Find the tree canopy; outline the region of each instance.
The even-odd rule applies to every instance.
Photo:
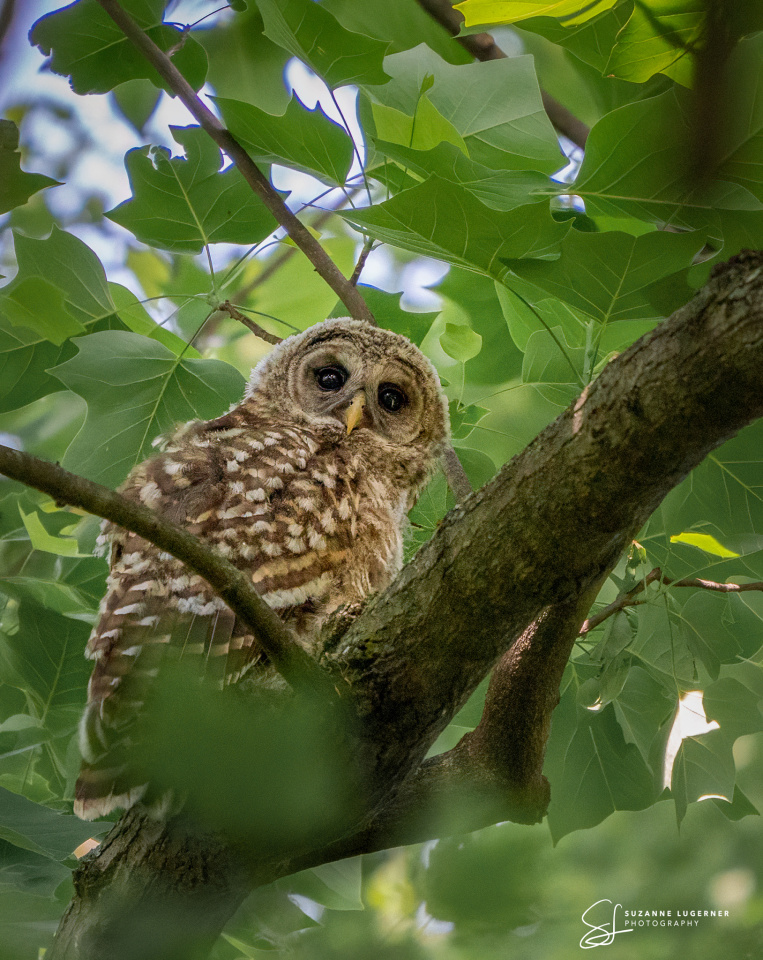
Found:
[[[29,23],[7,2],[3,53],[22,27],[49,83],[39,94],[6,77],[0,133],[0,213],[3,225],[0,317],[0,593],[0,957],[202,958],[230,960],[292,950],[296,957],[549,957],[578,948],[584,909],[607,897],[627,908],[730,910],[731,918],[615,939],[613,956],[760,950],[761,778],[763,607],[763,224],[763,15],[756,5],[654,0],[519,2],[238,0],[220,8],[209,0],[80,0]],[[331,622],[318,661],[303,657],[251,590],[204,548],[109,495],[177,422],[218,416],[240,397],[248,369],[280,339],[331,316],[363,317],[411,338],[435,363],[449,400],[454,448],[412,512],[405,570],[356,617]],[[79,757],[75,738],[90,670],[82,652],[105,588],[106,562],[92,555],[100,516],[117,520],[202,568],[238,613],[257,623],[287,684],[263,706],[255,689],[187,696],[187,676],[170,676],[146,722],[145,763],[153,778],[188,792],[190,813],[167,825],[130,812],[72,875],[84,841],[103,840],[113,823],[82,824],[70,813]]]

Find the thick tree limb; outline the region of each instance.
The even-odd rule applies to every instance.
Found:
[[[453,8],[450,0],[418,0],[419,4],[457,40],[474,58],[483,62],[506,58],[506,54],[495,42],[491,35],[484,33],[459,36],[464,17]],[[590,129],[558,101],[541,88],[541,95],[544,109],[556,130],[580,148],[584,149]]]
[[[334,687],[327,673],[318,666],[284,623],[258,594],[247,576],[191,534],[145,507],[127,500],[121,495],[101,485],[70,473],[59,466],[0,444],[0,473],[50,495],[59,504],[77,507],[134,532],[170,553],[204,578],[229,606],[251,629],[277,669],[293,687],[330,698]]]
[[[163,78],[202,127],[235,164],[251,188],[313,265],[317,271],[346,307],[352,317],[373,322],[373,316],[357,287],[348,281],[312,234],[290,210],[244,149],[199,98],[169,57],[160,49],[123,9],[116,0],[97,0],[102,7]]]

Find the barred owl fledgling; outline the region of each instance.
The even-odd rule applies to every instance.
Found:
[[[401,566],[404,518],[432,470],[448,436],[447,414],[437,375],[425,357],[407,339],[357,320],[329,320],[279,344],[254,370],[243,401],[217,420],[185,424],[169,440],[161,453],[135,468],[122,489],[125,495],[152,508],[207,541],[239,568],[246,570],[263,598],[309,643],[333,610],[385,588]],[[148,673],[145,646],[165,642],[180,645],[182,657],[197,656],[200,670],[217,670],[216,676],[235,678],[263,657],[256,640],[202,579],[137,535],[106,525],[111,550],[111,570],[100,619],[88,643],[87,655],[95,661],[80,738],[84,761],[76,789],[75,812],[87,820],[139,801],[146,787],[132,782],[123,762],[129,754],[130,714],[141,705],[127,681]]]

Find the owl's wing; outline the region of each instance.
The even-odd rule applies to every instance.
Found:
[[[80,750],[84,760],[75,789],[75,812],[84,819],[93,819],[119,807],[129,807],[144,795],[147,785],[135,782],[128,761],[134,746],[135,725],[151,683],[169,649],[178,658],[196,657],[202,674],[221,681],[226,673],[235,617],[198,577],[191,575],[181,563],[137,535],[106,524],[104,534],[111,546],[111,565],[106,596],[102,601],[99,620],[89,639],[86,654],[95,663],[89,683],[87,705],[80,724]],[[184,450],[184,470],[173,472],[173,458],[164,454],[135,468],[122,490],[126,497],[148,505],[174,521],[189,526],[201,500],[214,505],[222,495],[213,482],[219,473],[211,451]]]
[[[137,467],[123,489],[125,495],[147,505],[195,533],[249,574],[264,599],[303,634],[310,631],[331,590],[346,598],[343,569],[366,580],[369,563],[383,563],[379,556],[358,565],[348,564],[355,506],[331,472],[306,475],[307,460],[318,447],[304,436],[229,428],[216,434],[209,423],[161,455]],[[134,534],[109,527],[112,555],[111,571],[99,621],[88,643],[88,654],[95,662],[79,737],[84,763],[75,790],[75,813],[88,820],[120,807],[129,807],[143,796],[147,785],[135,782],[128,767],[136,721],[164,654],[171,651],[181,658],[196,658],[201,674],[220,682],[235,679],[262,656],[257,640],[201,578],[189,572],[181,563]]]

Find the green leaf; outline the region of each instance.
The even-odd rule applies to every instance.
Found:
[[[638,608],[638,629],[629,650],[634,661],[639,664],[673,696],[677,687],[689,688],[695,682],[695,661],[682,632],[678,629],[667,607],[663,603],[646,604]]]
[[[735,779],[735,767],[730,743],[721,730],[712,730],[698,736],[685,737],[682,741],[674,762],[671,781],[671,792],[675,801],[677,821],[680,825],[689,804],[709,795],[726,797],[730,802],[733,796]]]
[[[155,339],[169,349],[177,356],[183,355],[187,359],[197,359],[201,356],[197,350],[174,333],[157,324],[150,316],[136,296],[128,289],[116,283],[109,283],[109,292],[120,319],[130,331]]]
[[[311,174],[328,183],[344,184],[354,156],[352,142],[344,129],[329,119],[318,106],[313,110],[306,109],[295,96],[291,98],[283,115],[274,116],[255,106],[241,101],[215,97],[215,101],[218,105],[228,128],[254,160],[269,163],[280,163]]]
[[[645,670],[637,666],[630,669],[622,689],[614,703],[614,711],[626,742],[635,745],[646,764],[650,766],[650,755],[655,739],[660,731],[669,720],[675,708],[675,703],[660,684]]]
[[[464,188],[488,207],[505,212],[533,202],[542,202],[559,191],[545,175],[536,171],[524,170],[517,171],[493,170],[482,164],[475,163],[453,144],[441,143],[432,150],[418,150],[392,143],[375,141],[376,150],[395,161],[409,176],[415,174],[417,179],[424,180],[433,174]],[[400,186],[393,172],[389,179],[395,189]],[[379,167],[370,171],[373,176],[380,175]]]
[[[476,25],[495,25],[512,23],[536,16],[554,16],[571,25],[586,21],[616,4],[619,0],[593,0],[587,3],[580,0],[516,0],[465,0],[453,6],[465,16],[465,26],[470,27]]]
[[[13,845],[33,852],[59,862],[69,857],[79,844],[93,835],[103,833],[103,825],[86,823],[73,816],[61,814],[0,787],[0,837]]]
[[[139,78],[147,78],[156,86],[172,92],[168,84],[95,0],[79,0],[75,3],[44,16],[35,23],[30,33],[30,42],[51,58],[50,67],[53,72],[69,77],[73,90],[79,94],[107,92],[123,82]],[[177,26],[163,23],[165,0],[121,0],[121,6],[164,52],[174,51],[171,56],[173,62],[195,90],[201,89],[206,75],[206,55],[200,45]]]
[[[3,318],[15,327],[22,327],[59,346],[70,337],[83,334],[87,331],[83,324],[71,316],[66,309],[64,292],[40,276],[23,278],[19,276],[0,293],[0,309]]]
[[[35,549],[61,556],[73,557],[89,555],[79,553],[79,546],[76,538],[57,536],[48,532],[43,525],[37,512],[25,513],[19,504],[19,511],[33,547]]]
[[[133,125],[138,132],[141,133],[158,106],[161,93],[150,81],[143,79],[136,79],[117,85],[112,92],[114,103],[119,113]]]
[[[707,687],[703,694],[703,704],[708,721],[716,721],[724,735],[733,743],[739,737],[760,732],[763,728],[763,713],[761,713],[761,702],[763,698],[763,672],[759,666],[751,663],[737,663],[730,671],[733,676],[724,676]]]
[[[737,821],[749,815],[760,815],[759,811],[736,784],[731,802],[718,798],[712,798],[714,803],[726,818],[732,821]]]
[[[426,96],[421,96],[418,102],[413,116],[383,104],[371,102],[371,106],[376,134],[381,140],[411,148],[419,151],[432,149],[444,141],[455,145],[463,155],[468,156],[468,148],[453,124],[446,120]]]
[[[510,264],[513,274],[603,323],[611,321],[662,319],[690,299],[692,292],[685,278],[695,255],[703,246],[703,239],[692,234],[680,234],[657,231],[637,237],[618,232],[595,234],[571,230],[562,242],[560,260],[552,264],[526,261]],[[667,276],[680,277],[681,282],[675,282],[667,300],[662,282]],[[513,281],[510,275],[505,282],[510,287]]]
[[[605,73],[632,82],[642,83],[658,72],[664,73],[685,86],[690,86],[695,69],[694,53],[701,47],[705,32],[706,4],[701,0],[649,0],[649,3],[636,3],[630,18],[620,33],[605,69]]]
[[[95,254],[79,239],[54,227],[50,237],[42,240],[15,234],[15,243],[18,272],[14,280],[0,291],[0,409],[6,411],[21,407],[47,394],[60,390],[60,383],[45,371],[72,355],[74,350],[70,343],[58,344],[73,332],[90,331],[100,326],[121,326],[110,297],[103,268]],[[16,325],[31,322],[32,327]]]
[[[687,645],[697,659],[701,661],[712,678],[717,680],[722,663],[735,663],[741,655],[741,647],[723,614],[728,610],[728,602],[725,596],[698,590],[688,597],[681,610],[681,631]]]
[[[451,435],[454,440],[462,440],[467,438],[482,419],[491,412],[487,409],[476,404],[464,405],[460,400],[454,399],[449,402],[449,416],[451,427]]]
[[[418,5],[412,5],[406,0],[387,0],[383,3],[360,4],[355,0],[322,0],[322,6],[333,14],[341,24],[349,30],[387,42],[389,46],[389,53],[395,53],[425,43],[445,60],[454,63],[472,62],[472,56],[458,44],[454,44],[451,37],[427,11]]]
[[[244,378],[231,366],[215,360],[179,359],[160,343],[128,332],[108,331],[76,339],[78,355],[50,371],[88,403],[86,422],[64,456],[63,465],[86,477],[114,486],[123,480],[132,467],[152,453],[151,442],[157,435],[170,431],[177,424],[195,418],[208,419],[218,415],[243,394]]]
[[[604,73],[610,54],[620,31],[625,24],[632,9],[629,3],[618,3],[591,19],[576,25],[568,25],[550,17],[536,17],[522,21],[522,30],[530,31],[546,38],[570,51],[573,55],[592,67],[600,74]]]
[[[10,120],[0,119],[0,215],[4,214],[16,207],[26,203],[31,195],[46,187],[60,185],[58,181],[43,175],[23,172],[20,166],[20,155],[18,151],[18,127]]]
[[[735,60],[745,66],[739,89],[744,100],[733,112],[733,124],[727,138],[725,158],[716,171],[714,179],[702,185],[688,175],[689,141],[687,132],[690,128],[693,107],[689,93],[676,87],[659,96],[629,104],[604,116],[593,128],[587,142],[585,157],[572,191],[584,199],[588,214],[618,217],[629,216],[655,222],[670,222],[679,227],[707,228],[715,223],[715,211],[763,211],[763,161],[756,151],[763,124],[763,98],[756,98],[761,78],[754,73],[752,62],[763,43],[750,40],[740,44],[734,55]]]
[[[16,234],[15,243],[18,272],[13,281],[0,290],[0,411],[14,410],[61,388],[60,381],[46,371],[73,356],[76,351],[68,337],[98,330],[130,328],[160,341],[177,353],[184,352],[188,358],[199,355],[175,335],[154,323],[132,294],[121,286],[107,282],[103,267],[94,252],[78,238],[55,227],[49,238],[41,240]],[[124,311],[124,324],[119,312]]]
[[[362,868],[362,858],[354,857],[327,864],[298,873],[278,882],[279,888],[289,893],[308,897],[332,910],[364,910],[364,905],[361,894]]]
[[[503,276],[505,269],[501,260],[517,257],[553,258],[569,226],[555,222],[545,207],[540,204],[520,207],[508,213],[501,213],[484,206],[469,192],[433,175],[428,181],[385,202],[361,211],[344,212],[342,216],[347,220],[362,227],[376,238],[422,255],[430,256],[495,277]]]
[[[200,127],[171,127],[174,138],[185,150],[186,158],[171,158],[167,148],[137,148],[128,152],[125,160],[134,197],[106,213],[107,217],[131,231],[140,240],[151,245],[171,250],[199,253],[207,243],[224,242],[254,244],[265,238],[277,226],[274,217],[259,201],[235,166],[221,173],[222,157],[216,145]]]
[[[436,146],[436,138],[453,140],[440,134],[451,129],[456,131],[465,147],[460,149],[474,162],[490,169],[508,171],[529,170],[553,173],[563,164],[556,135],[544,110],[531,57],[514,57],[488,62],[454,66],[445,62],[426,46],[422,45],[414,49],[388,57],[384,64],[393,79],[383,87],[365,88],[364,92],[372,102],[411,117],[419,114],[421,100],[428,99],[447,124],[446,128],[430,119],[431,129],[422,141],[422,149]],[[365,109],[361,103],[361,113],[367,136],[389,141],[390,124],[385,123],[381,131],[376,128],[376,110]],[[392,141],[405,146],[416,146],[398,130]],[[435,81],[423,99],[421,93],[424,82],[430,76]],[[384,118],[393,116],[382,111],[379,115]]]
[[[652,775],[636,746],[625,741],[611,705],[598,712],[577,707],[575,685],[570,685],[556,709],[543,772],[554,786],[548,813],[548,822],[554,842],[570,832],[595,826],[616,810],[641,810],[655,802],[657,796]]]
[[[715,537],[705,534],[686,532],[670,536],[670,543],[685,543],[703,550],[707,553],[723,558],[740,556],[740,554],[730,550],[717,541]]]
[[[71,876],[71,870],[65,865],[0,839],[0,894],[9,890],[25,891],[34,894],[38,897],[52,898],[56,888],[65,880]]]
[[[482,337],[467,326],[447,323],[445,330],[440,336],[440,344],[447,355],[460,362],[464,363],[476,356],[480,352],[482,345]]]
[[[540,384],[574,384],[577,390],[581,383],[583,360],[583,349],[568,343],[563,327],[552,327],[533,332],[528,339],[523,363],[522,378],[525,383]]]
[[[383,84],[388,78],[382,63],[388,44],[345,29],[328,10],[310,0],[258,0],[258,8],[265,24],[265,35],[306,64],[332,88],[350,84]]]

